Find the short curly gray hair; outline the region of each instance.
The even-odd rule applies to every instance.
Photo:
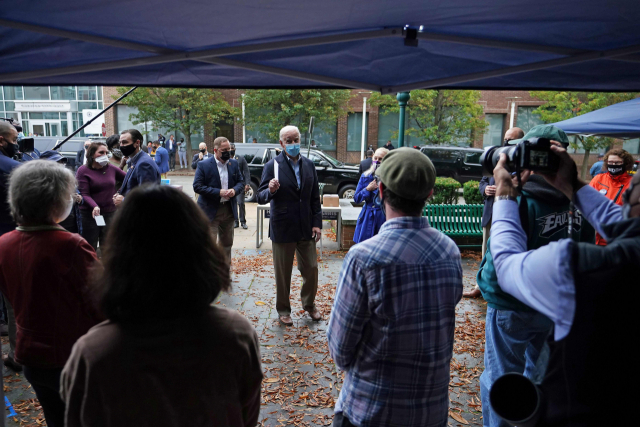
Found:
[[[21,165],[12,171],[9,180],[8,202],[15,221],[20,224],[45,224],[57,219],[67,208],[71,195],[75,191],[76,181],[71,171],[57,163],[44,160],[34,160]]]

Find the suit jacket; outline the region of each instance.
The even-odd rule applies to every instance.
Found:
[[[301,185],[299,189],[292,167],[283,152],[265,165],[257,197],[260,204],[270,203],[270,228],[269,232],[271,240],[275,243],[288,243],[312,239],[312,227],[322,228],[322,212],[320,202],[318,180],[316,170],[312,161],[300,155],[300,165]],[[274,162],[278,162],[280,188],[275,194],[271,194],[268,187],[270,180],[274,178]]]
[[[371,167],[372,163],[372,158],[366,158],[360,162],[359,170],[359,174],[361,175]]]
[[[16,225],[10,212],[10,208],[7,199],[9,175],[14,168],[20,165],[20,163],[0,153],[0,236],[5,233],[15,229]]]
[[[197,152],[199,153],[194,154],[191,167],[195,170],[197,167],[198,163],[204,160],[209,158],[214,157],[214,155],[210,153],[207,153],[201,161],[199,158],[199,154],[201,153]]]
[[[200,195],[197,202],[212,222],[215,218],[220,204],[220,191],[222,187],[215,156],[198,162],[193,185],[194,192]],[[236,196],[241,194],[244,187],[244,180],[237,161],[231,158],[227,166],[228,170],[228,188],[235,190]],[[237,221],[236,197],[232,197],[230,201],[234,217]]]
[[[169,154],[166,149],[162,147],[157,147],[155,155],[155,161],[158,166],[160,173],[163,174],[169,171]]]
[[[250,175],[250,171],[248,165],[248,164],[244,156],[236,156],[235,158],[237,161],[240,167],[242,174],[244,178],[244,183],[245,185],[249,185],[251,181]]]
[[[489,197],[485,195],[485,188],[489,185],[495,185],[495,181],[493,177],[488,177],[484,176],[481,180],[479,186],[479,193],[483,196],[484,200],[484,204],[482,221],[481,226],[485,227],[491,223],[493,203],[494,203],[494,196]]]
[[[156,164],[147,153],[141,151],[135,161],[132,161],[124,178],[123,183],[119,191],[120,194],[124,196],[136,187],[145,183],[153,183],[160,184],[161,179],[159,170]]]
[[[169,146],[170,144],[170,139],[167,139],[165,142],[165,147],[169,154],[172,155],[172,154],[175,155],[177,148],[177,141],[174,139],[171,143],[172,146],[170,150]]]
[[[78,168],[84,164],[85,150],[83,146],[81,149],[77,151],[76,157],[75,168],[77,172]]]

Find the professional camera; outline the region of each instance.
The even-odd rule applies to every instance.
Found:
[[[23,131],[23,130],[22,126],[18,123],[14,123],[14,119],[12,118],[0,118],[0,120],[6,121],[12,125],[16,130],[19,133]]]
[[[542,138],[532,137],[527,140],[523,140],[514,145],[502,146],[494,146],[487,148],[480,158],[480,162],[483,167],[483,176],[492,176],[494,169],[500,158],[500,154],[504,153],[507,158],[506,169],[511,172],[516,172],[525,169],[542,173],[552,173],[557,171],[559,167],[560,159],[555,153],[551,151],[551,141],[546,138]]]

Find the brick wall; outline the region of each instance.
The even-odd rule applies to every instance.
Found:
[[[353,240],[355,231],[355,225],[344,225],[343,223],[342,230],[341,239],[341,243],[340,248],[343,250],[349,250],[349,248],[355,244]]]
[[[115,106],[109,110],[105,114],[105,123],[107,137],[114,134],[118,133],[123,130],[117,129],[117,118],[116,113],[117,106]],[[105,107],[111,104],[116,99],[120,96],[117,91],[116,87],[104,86],[103,89],[103,99]]]

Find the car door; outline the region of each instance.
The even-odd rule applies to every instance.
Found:
[[[482,172],[482,167],[480,163],[480,157],[483,152],[470,151],[463,153],[464,155],[461,167],[460,177],[459,181],[463,183],[470,180],[480,181],[483,175]]]
[[[335,174],[333,170],[333,165],[326,159],[317,153],[313,152],[309,152],[307,157],[307,152],[301,151],[302,155],[309,158],[314,164],[318,178],[318,184],[325,184],[325,187],[332,188],[336,186],[336,179]]]

